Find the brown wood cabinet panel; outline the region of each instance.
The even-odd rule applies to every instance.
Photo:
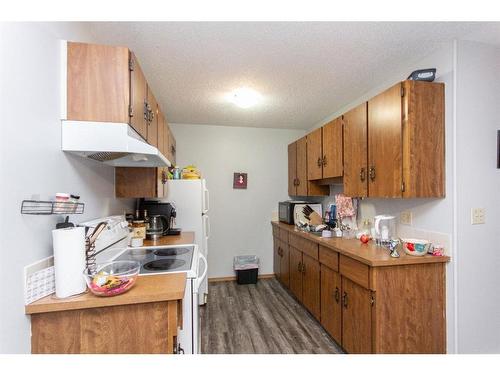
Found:
[[[426,197],[445,197],[445,143],[444,106],[444,84],[413,81],[406,81],[402,83],[404,88],[403,107],[403,179],[405,186],[403,198]]]
[[[319,262],[327,266],[331,269],[335,271],[339,271],[339,253],[329,248],[320,245],[319,248]]]
[[[323,155],[322,146],[322,128],[318,128],[307,135],[307,180],[317,180],[323,178],[322,167],[322,159]]]
[[[288,145],[288,196],[297,196],[297,143],[295,142]]]
[[[322,135],[323,167],[322,178],[328,178],[341,177],[343,174],[343,129],[342,118],[340,117],[333,120],[322,127]]]
[[[296,235],[290,233],[289,237],[289,241],[290,245],[296,247],[294,248],[298,249],[304,253],[317,260],[319,256],[318,255],[318,244]]]
[[[148,108],[150,112],[149,117],[149,121],[147,121],[148,126],[147,131],[147,142],[155,147],[159,147],[158,138],[158,105],[153,93],[148,85],[147,94],[147,98]]]
[[[277,279],[280,279],[280,266],[281,262],[280,251],[280,244],[281,242],[277,236],[273,237],[273,249],[274,247],[273,254],[273,271]]]
[[[289,232],[285,230],[281,230],[280,228],[279,235],[280,240],[286,244],[288,244],[289,240]]]
[[[157,117],[158,125],[157,123],[158,131],[158,146],[157,146],[161,154],[167,157],[168,142],[166,139],[167,136],[166,131],[165,120],[164,116],[159,107],[158,108],[158,113]]]
[[[288,288],[289,288],[290,282],[290,274],[289,245],[285,243],[282,240],[281,244],[281,248],[280,273],[280,280],[283,285]]]
[[[117,198],[154,198],[163,197],[166,191],[166,176],[164,173],[166,168],[159,168],[127,167],[115,167],[115,193]]]
[[[118,47],[81,43],[67,42],[67,120],[73,120],[111,122],[128,123],[129,89],[129,50],[124,47]]]
[[[439,263],[392,267],[379,267],[375,269],[376,275],[377,289],[375,305],[374,339],[374,352],[379,353],[446,353],[446,317],[445,264]]]
[[[370,197],[402,197],[402,112],[401,83],[398,84],[369,100],[368,105],[368,164],[369,168],[368,179],[368,189]]]
[[[351,258],[344,255],[340,255],[339,263],[339,267],[340,273],[365,288],[369,288],[369,266]]]
[[[172,165],[176,165],[176,154],[177,150],[176,149],[176,140],[169,126],[168,125],[169,143],[169,153],[170,157],[169,160],[171,161]]]
[[[146,108],[147,96],[147,84],[146,79],[135,55],[131,51],[130,56],[132,69],[130,73],[130,102],[132,110],[130,120],[130,125],[145,139],[147,139],[147,133],[148,129]]]
[[[273,224],[272,227],[272,231],[273,237],[279,237],[280,229],[277,224]]]
[[[302,252],[296,249],[292,246],[289,246],[289,264],[290,268],[289,273],[290,289],[291,291],[299,301],[302,301],[302,292],[303,288],[302,283]]]
[[[316,319],[320,320],[320,266],[319,261],[303,253],[302,255],[303,269],[303,284],[302,301],[304,305]]]
[[[307,166],[307,141],[306,137],[302,137],[302,138],[296,141],[297,153],[297,170],[296,174],[297,178],[297,187],[296,191],[298,196],[308,196],[308,189]]]
[[[31,349],[33,354],[118,354],[173,353],[174,336],[177,336],[177,328],[180,317],[177,317],[178,310],[176,300],[167,302],[159,302],[75,310],[36,314],[32,314],[32,332]]]
[[[368,193],[368,185],[367,144],[368,140],[367,135],[368,128],[367,119],[367,104],[366,102],[346,113],[343,117],[343,121],[344,125],[343,129],[344,139],[343,153],[344,171],[343,181],[344,187],[344,194],[353,197],[367,197]]]
[[[357,284],[342,276],[342,347],[349,353],[355,354],[372,353],[372,349],[371,298],[371,292]]]
[[[339,273],[322,264],[320,265],[321,273],[321,299],[320,303],[321,307],[321,324],[337,343],[341,344],[342,323],[341,315],[342,311],[341,304],[341,278]]]

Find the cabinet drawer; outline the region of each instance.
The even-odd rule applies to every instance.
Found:
[[[289,244],[299,250],[313,258],[317,260],[319,259],[318,252],[318,244],[298,236],[290,233],[289,236]]]
[[[332,270],[334,271],[338,271],[339,265],[339,253],[331,249],[320,245],[319,248],[319,262],[327,266]]]
[[[280,240],[284,242],[286,244],[288,244],[289,240],[289,232],[287,230],[280,228],[279,232],[279,236]]]
[[[342,275],[348,278],[352,281],[368,289],[369,287],[369,266],[362,263],[346,256],[340,254],[339,268]]]

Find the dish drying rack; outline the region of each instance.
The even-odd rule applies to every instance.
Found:
[[[63,215],[74,214],[83,214],[84,210],[84,203],[64,202],[51,201],[31,200],[23,200],[21,207],[21,214],[40,215],[50,215],[59,214]]]

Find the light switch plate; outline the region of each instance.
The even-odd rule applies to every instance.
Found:
[[[402,211],[400,214],[400,222],[401,224],[410,225],[412,224],[412,212],[410,211]]]
[[[485,224],[485,209],[483,208],[472,208],[471,211],[471,224],[474,225],[481,224]]]

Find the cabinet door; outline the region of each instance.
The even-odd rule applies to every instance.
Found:
[[[344,174],[343,178],[344,190],[345,195],[353,197],[367,197],[368,193],[368,188],[367,143],[367,102],[344,114],[344,125],[343,129],[344,135],[344,144],[343,148],[344,156]]]
[[[290,274],[289,245],[282,241],[281,242],[281,249],[280,272],[280,280],[285,287],[289,288],[290,282]]]
[[[290,289],[291,291],[299,301],[302,301],[302,252],[298,250],[291,246],[290,245],[289,250],[290,278],[289,276],[290,282]]]
[[[402,108],[401,83],[400,83],[371,99],[368,103],[368,152],[369,156],[368,161],[369,168],[368,179],[368,192],[370,197],[402,197]]]
[[[272,239],[274,240],[273,245],[274,250],[273,251],[273,271],[275,275],[278,280],[280,279],[280,266],[281,262],[280,249],[281,242],[276,236]]]
[[[322,171],[322,129],[318,128],[312,132],[307,135],[307,180],[313,180],[322,179],[323,176]]]
[[[297,196],[297,143],[295,142],[288,145],[288,196]]]
[[[139,167],[115,167],[115,194],[117,198],[157,198],[159,194],[163,194],[163,190],[159,191],[160,187],[162,186],[158,178],[158,171],[160,168],[147,167],[149,168]]]
[[[343,141],[342,118],[338,118],[322,127],[322,145],[323,157],[322,161],[323,169],[323,178],[331,178],[343,176]]]
[[[158,134],[158,144],[157,146],[160,152],[166,157],[167,157],[166,150],[166,143],[165,139],[166,135],[165,122],[164,116],[159,107],[158,108],[157,120]]]
[[[153,146],[158,147],[158,107],[157,102],[151,90],[148,85],[147,100],[148,106],[148,110],[149,114],[148,115],[147,142]]]
[[[157,193],[156,197],[161,198],[166,196],[167,190],[166,192],[167,173],[167,169],[166,167],[162,167],[160,168],[156,168],[157,170],[157,177],[156,175],[157,181]]]
[[[341,278],[338,272],[334,271],[325,265],[321,264],[321,320],[321,324],[329,333],[335,341],[340,344],[342,339],[341,332],[342,323],[341,316]]]
[[[371,308],[371,292],[346,278],[342,276],[342,347],[349,353],[355,354],[368,353],[372,352]]]
[[[302,301],[304,305],[312,314],[316,319],[320,320],[320,268],[319,261],[303,253],[303,288]]]
[[[296,166],[297,186],[296,191],[298,196],[307,196],[308,194],[307,164],[307,141],[306,137],[302,137],[302,138],[296,141]]]
[[[148,131],[146,106],[147,98],[147,85],[146,80],[138,61],[133,53],[131,51],[130,62],[131,69],[130,74],[130,103],[131,107],[130,118],[130,125],[145,139],[147,139],[147,129]]]
[[[176,165],[176,141],[170,128],[171,127],[168,127],[169,137],[169,150],[170,158],[169,160],[173,163],[171,164]]]
[[[81,43],[67,42],[67,81],[66,94],[67,99],[66,118],[71,120],[129,123],[129,117],[129,50],[124,47],[119,47]]]

